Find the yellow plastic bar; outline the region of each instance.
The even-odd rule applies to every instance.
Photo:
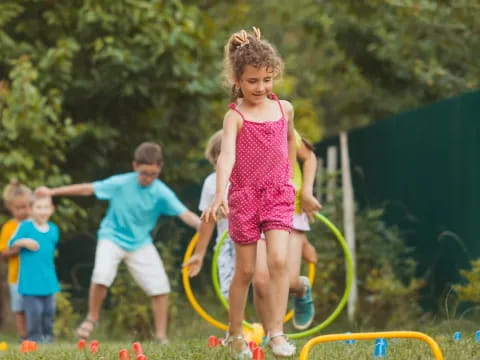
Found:
[[[371,332],[363,333],[341,334],[334,334],[318,336],[308,341],[304,346],[300,354],[299,360],[307,360],[310,351],[312,347],[318,344],[329,342],[347,340],[370,340],[380,338],[398,338],[417,339],[426,342],[430,347],[436,360],[443,360],[443,354],[438,344],[429,336],[421,332],[409,331],[390,331],[388,332]]]

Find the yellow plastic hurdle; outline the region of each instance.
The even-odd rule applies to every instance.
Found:
[[[347,340],[370,340],[380,338],[399,338],[416,339],[421,340],[427,343],[432,351],[436,360],[443,360],[443,354],[438,344],[429,336],[420,332],[410,331],[389,331],[387,332],[372,332],[362,333],[340,334],[334,334],[318,336],[308,341],[304,346],[300,354],[299,360],[307,360],[312,347],[319,344],[329,342]]]

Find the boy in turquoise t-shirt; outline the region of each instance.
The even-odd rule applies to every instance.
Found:
[[[98,232],[98,239],[89,297],[89,313],[77,330],[77,336],[81,338],[89,338],[99,319],[100,310],[108,289],[114,281],[119,263],[124,260],[136,282],[152,299],[156,341],[167,344],[168,294],[170,290],[169,282],[160,257],[152,242],[151,232],[160,216],[177,216],[185,223],[196,229],[200,223],[198,216],[186,208],[167,185],[158,179],[163,163],[161,148],[156,144],[147,142],[142,144],[134,151],[133,172],[117,175],[97,182],[64,186],[50,189],[43,187],[36,190],[36,194],[44,194],[52,196],[65,195],[94,195],[99,199],[109,201],[109,207]]]
[[[23,297],[27,329],[25,340],[50,343],[54,340],[53,327],[55,312],[55,295],[60,289],[55,269],[54,260],[55,251],[59,238],[59,228],[53,223],[48,221],[54,210],[51,197],[34,197],[32,201],[31,214],[31,220],[25,220],[21,222],[16,232],[9,241],[9,246],[13,248],[20,248],[20,268],[18,286],[18,291]]]

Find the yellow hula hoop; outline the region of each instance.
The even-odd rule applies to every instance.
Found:
[[[192,290],[188,273],[188,267],[184,267],[182,270],[182,280],[185,291],[187,298],[194,309],[203,319],[213,326],[223,331],[227,331],[228,327],[227,325],[217,320],[208,314],[200,305],[194,295]],[[193,236],[193,237],[188,246],[186,252],[184,256],[183,263],[186,263],[190,258],[192,254],[196,244],[198,240],[198,233]]]

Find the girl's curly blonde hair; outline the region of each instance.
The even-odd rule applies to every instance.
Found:
[[[261,38],[261,34],[258,28],[253,27],[253,31],[249,32],[242,30],[231,35],[225,47],[224,62],[224,75],[227,85],[232,87],[232,91],[231,100],[234,101],[238,98],[243,96],[240,89],[235,86],[236,81],[240,79],[246,66],[249,65],[259,68],[265,67],[272,71],[274,80],[280,78],[283,72],[284,64],[276,49],[267,41]]]

